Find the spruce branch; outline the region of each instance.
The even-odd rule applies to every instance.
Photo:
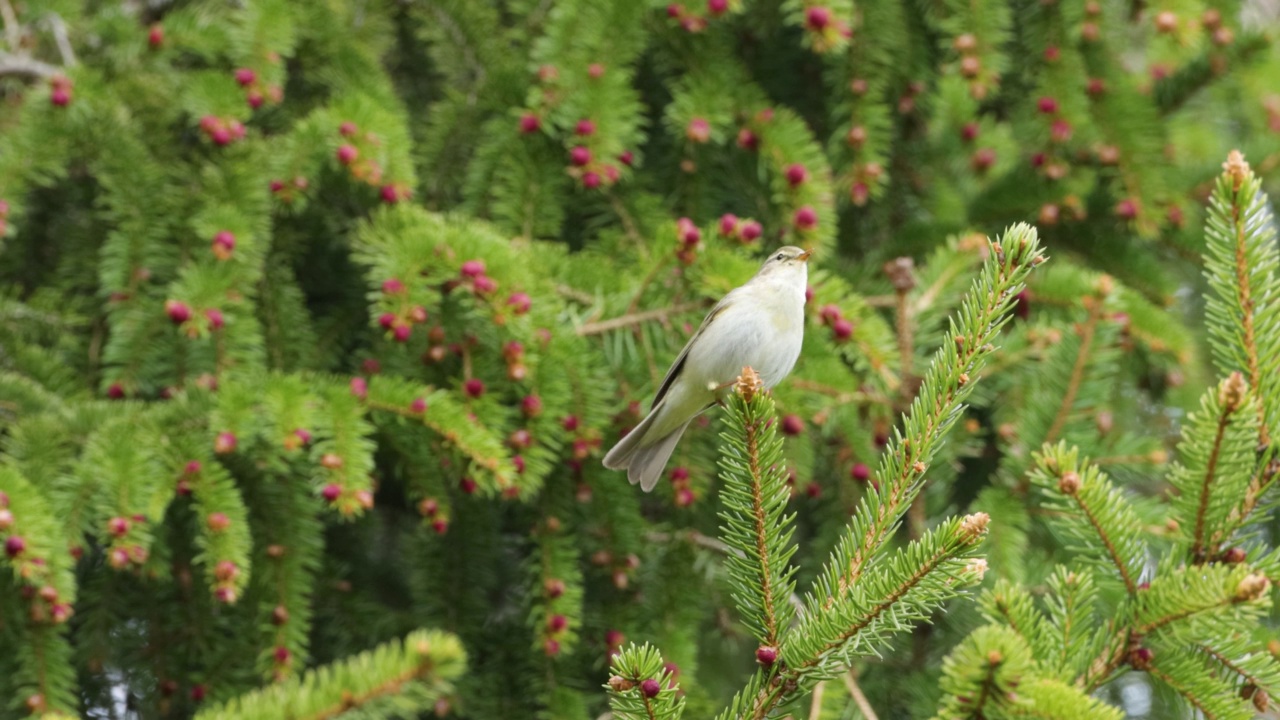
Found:
[[[422,711],[431,707],[438,698],[449,692],[452,682],[464,673],[466,655],[460,641],[453,635],[437,631],[418,630],[401,640],[385,643],[374,649],[228,701],[197,713],[196,720],[270,720],[287,716],[295,720],[326,720],[355,709],[372,710],[395,695],[401,697],[396,701]]]
[[[854,669],[852,668],[841,676],[847,691],[864,717],[864,720],[879,720],[878,716],[863,692],[857,681]]]
[[[1014,690],[1023,684],[1025,678],[1035,670],[1034,659],[1030,648],[1022,637],[1005,625],[991,624],[979,628],[967,636],[944,660],[940,688],[946,695],[934,720],[966,720],[1007,715],[1024,702]]]
[[[1242,635],[1222,641],[1196,643],[1195,648],[1206,656],[1206,663],[1216,671],[1226,670],[1243,689],[1251,687],[1273,696],[1280,691],[1280,663],[1268,652],[1255,646],[1247,635]]]
[[[1050,577],[1048,583],[1052,592],[1047,597],[1046,643],[1055,650],[1047,657],[1042,657],[1041,662],[1049,669],[1069,678],[1081,677],[1088,668],[1098,635],[1094,626],[1097,589],[1091,572],[1084,568],[1072,570],[1059,566]]]
[[[1260,182],[1238,151],[1231,151],[1213,192],[1206,232],[1205,270],[1211,290],[1206,300],[1206,316],[1215,364],[1222,376],[1238,369],[1246,374],[1249,386],[1259,397],[1259,444],[1268,448],[1280,411],[1280,301],[1280,282],[1276,275],[1280,260],[1274,239],[1275,231]]]
[[[1057,512],[1050,516],[1051,524],[1079,545],[1079,549],[1095,562],[1109,563],[1117,572],[1130,595],[1135,594],[1146,550],[1140,536],[1142,526],[1135,512],[1123,495],[1096,466],[1080,459],[1078,448],[1067,449],[1065,443],[1045,446],[1035,454],[1036,467],[1032,474],[1032,481],[1041,488],[1047,508]]]
[[[1009,228],[999,240],[991,244],[992,251],[968,294],[924,377],[921,387],[905,419],[903,430],[896,430],[876,472],[880,488],[866,497],[843,534],[809,598],[818,592],[821,607],[830,607],[849,592],[861,576],[867,563],[877,554],[924,483],[924,474],[940,443],[963,412],[963,403],[996,347],[990,343],[1006,321],[1016,295],[1032,268],[1043,262],[1035,229],[1022,223]]]
[[[632,643],[613,657],[611,664],[611,677],[606,684],[611,708],[617,720],[678,720],[684,711],[685,699],[666,670],[664,661],[657,649],[648,645],[638,646]]]
[[[628,312],[627,314],[606,320],[585,323],[577,328],[576,333],[580,336],[587,336],[601,334],[615,330],[654,321],[665,321],[672,317],[683,313],[706,308],[710,304],[705,300],[700,300],[674,305],[670,307],[637,312]]]
[[[968,586],[980,581],[986,569],[985,561],[974,558],[973,553],[985,534],[989,518],[982,512],[960,518],[952,518],[893,556],[885,558],[860,579],[858,586],[829,606],[814,597],[807,605],[807,611],[782,648],[790,673],[798,681],[809,684],[835,675],[850,664],[852,657],[874,652],[893,634],[909,630],[913,621],[925,619],[930,612]]]
[[[1076,687],[1054,678],[1040,677],[1021,684],[1017,689],[1017,693],[1026,703],[1010,709],[1009,718],[1032,718],[1038,720],[1125,720],[1123,711],[1086,694]]]
[[[1167,648],[1157,647],[1151,660],[1145,663],[1142,669],[1157,680],[1180,694],[1208,720],[1250,720],[1256,716],[1251,706],[1239,697],[1238,691],[1233,685],[1206,673],[1202,664],[1193,656],[1178,652],[1172,647]]]
[[[423,387],[411,382],[387,376],[378,376],[365,383],[366,395],[361,400],[364,406],[372,410],[395,415],[428,428],[448,446],[457,450],[478,474],[476,478],[479,490],[487,494],[495,494],[516,485],[517,474],[507,451],[497,437],[486,426],[467,420],[468,409],[456,401],[456,395],[445,390]]]
[[[734,598],[745,621],[763,646],[777,648],[793,614],[789,599],[793,592],[795,567],[788,562],[797,549],[791,542],[795,514],[786,515],[790,493],[786,480],[781,437],[777,430],[776,413],[772,398],[762,391],[758,374],[747,366],[738,379],[728,405],[728,428],[721,436],[725,442],[720,462],[723,485],[720,496],[724,507],[719,514],[723,541],[743,554],[730,554],[726,560],[727,571],[735,586]]]
[[[1216,551],[1217,544],[1230,532],[1230,516],[1243,495],[1256,462],[1256,445],[1259,434],[1257,417],[1252,407],[1256,402],[1240,372],[1234,372],[1202,397],[1200,411],[1190,418],[1179,446],[1181,461],[1169,474],[1170,482],[1179,492],[1173,503],[1179,527],[1190,527],[1190,556],[1194,562],[1206,562]]]
[[[0,76],[13,75],[25,75],[44,79],[53,77],[62,71],[59,67],[36,59],[7,53],[0,53]]]
[[[1026,589],[1000,578],[992,588],[982,594],[979,601],[983,614],[989,621],[1007,626],[1020,636],[1037,657],[1045,657],[1050,647],[1046,641],[1045,630],[1046,618],[1035,606],[1030,593]]]
[[[1074,408],[1076,397],[1085,376],[1085,371],[1092,356],[1093,344],[1104,306],[1100,300],[1086,296],[1084,300],[1088,315],[1080,330],[1080,343],[1063,398],[1043,441],[1049,443],[1057,440]]]
[[[1216,628],[1228,633],[1237,627],[1237,623],[1256,618],[1269,604],[1270,581],[1263,575],[1251,572],[1247,566],[1231,566],[1216,564],[1195,568],[1181,567],[1157,576],[1144,593],[1134,613],[1132,631],[1141,637],[1159,631],[1179,631],[1187,628],[1212,629]]]

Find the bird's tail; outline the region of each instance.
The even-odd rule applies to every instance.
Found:
[[[639,484],[645,492],[652,491],[674,449],[688,425],[688,421],[665,436],[654,441],[642,444],[658,413],[658,408],[654,408],[645,419],[612,448],[603,459],[603,463],[606,468],[617,470],[628,469],[628,480],[633,484]]]

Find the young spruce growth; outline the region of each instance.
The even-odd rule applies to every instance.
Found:
[[[760,667],[719,717],[723,720],[774,717],[821,682],[846,673],[855,658],[873,654],[945,603],[982,579],[988,565],[976,552],[990,521],[985,512],[947,519],[903,548],[890,548],[889,542],[924,483],[931,459],[963,410],[963,404],[995,348],[994,341],[1030,271],[1044,260],[1034,228],[1019,224],[990,245],[991,252],[927,372],[901,430],[897,430],[878,466],[876,491],[868,492],[820,575],[803,598],[794,598],[791,534],[795,515],[786,513],[787,487],[774,403],[750,368],[745,368],[728,402],[728,430],[724,432],[722,538],[732,551],[727,563],[738,611],[759,642],[756,658]],[[624,719],[679,718],[683,709],[679,703],[642,703],[647,681],[670,682],[656,673],[661,666],[653,650],[632,647],[615,658],[609,687],[615,714]]]
[[[949,657],[944,667],[947,698],[937,718],[1123,718],[1120,711],[1086,697],[1127,671],[1140,671],[1184,698],[1187,704],[1207,718],[1246,720],[1267,709],[1280,686],[1280,665],[1266,644],[1261,621],[1271,607],[1271,578],[1280,577],[1280,554],[1262,543],[1260,510],[1270,506],[1263,498],[1280,473],[1274,441],[1280,404],[1275,368],[1280,334],[1280,297],[1275,229],[1260,183],[1238,152],[1232,152],[1215,186],[1207,228],[1207,322],[1218,383],[1204,392],[1199,410],[1186,421],[1178,448],[1179,461],[1167,476],[1173,490],[1163,534],[1153,534],[1125,490],[1066,442],[1046,443],[1034,457],[1033,482],[1052,529],[1075,555],[1074,561],[1053,571],[1041,603],[1025,587],[1001,581],[982,596],[986,625],[973,632]]]

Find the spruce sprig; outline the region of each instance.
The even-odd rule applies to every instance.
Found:
[[[722,539],[741,553],[729,553],[725,566],[735,588],[733,595],[743,618],[763,647],[776,649],[794,614],[790,599],[795,587],[794,575],[796,568],[789,562],[796,549],[792,542],[795,514],[785,513],[790,494],[786,481],[781,438],[777,430],[773,399],[759,389],[760,379],[754,370],[746,367],[729,402],[727,429],[723,434],[725,452],[720,461],[724,486],[720,496],[725,508],[720,512]]]
[[[1050,522],[1086,559],[1112,566],[1130,595],[1137,592],[1146,555],[1146,549],[1141,537],[1142,527],[1136,513],[1123,495],[1096,466],[1080,458],[1078,448],[1068,449],[1064,442],[1054,446],[1046,446],[1035,455],[1036,467],[1031,476],[1032,481],[1041,488],[1046,498],[1046,505],[1057,513]]]
[[[1243,526],[1280,474],[1273,436],[1280,428],[1280,279],[1280,253],[1275,244],[1276,229],[1261,182],[1238,151],[1231,151],[1216,184],[1206,227],[1205,271],[1211,290],[1206,296],[1206,324],[1209,331],[1215,366],[1223,377],[1239,370],[1258,401],[1255,408],[1259,420],[1257,463],[1246,492],[1231,520],[1232,530]]]
[[[1245,494],[1256,462],[1259,429],[1256,397],[1249,391],[1241,372],[1233,372],[1215,388],[1211,388],[1202,396],[1200,411],[1191,416],[1179,446],[1181,461],[1169,474],[1169,481],[1177,491],[1172,503],[1179,529],[1189,548],[1189,554],[1193,562],[1203,562],[1217,555],[1221,544],[1230,537],[1232,512]]]
[[[991,342],[1006,321],[1015,297],[1032,268],[1043,261],[1035,229],[1023,223],[1011,227],[1000,240],[991,244],[991,255],[961,306],[958,315],[929,368],[901,430],[896,430],[876,473],[880,489],[868,494],[842,535],[826,567],[805,600],[810,609],[827,608],[848,594],[872,558],[881,551],[906,509],[920,492],[928,466],[940,443],[963,412],[963,401],[970,393],[988,358],[996,351]]]
[[[393,699],[400,710],[425,711],[450,690],[453,681],[463,673],[467,655],[456,636],[444,632],[419,630],[398,641],[392,641],[339,662],[309,671],[303,675],[238,697],[226,703],[202,711],[195,716],[199,720],[274,720],[284,717],[300,720],[328,718],[358,708],[374,716],[386,716],[392,709],[390,703]]]
[[[1206,230],[1205,271],[1211,290],[1206,297],[1206,318],[1215,365],[1222,376],[1238,370],[1261,397],[1259,443],[1268,446],[1280,420],[1280,318],[1280,284],[1276,277],[1280,256],[1275,244],[1275,231],[1260,182],[1238,151],[1232,151],[1214,189]]]
[[[880,557],[893,530],[922,487],[926,470],[951,426],[956,422],[987,358],[996,350],[992,343],[1029,271],[1043,261],[1034,228],[1019,224],[990,246],[990,255],[927,373],[905,422],[905,431],[898,430],[880,465],[881,488],[867,495],[805,603],[805,611],[790,632],[779,621],[792,613],[782,601],[790,590],[789,520],[784,517],[781,470],[773,467],[778,455],[776,434],[760,436],[761,412],[768,408],[746,369],[731,405],[733,430],[726,434],[730,456],[724,461],[726,541],[744,555],[730,562],[738,602],[753,629],[765,643],[756,657],[764,667],[721,717],[764,718],[821,680],[845,671],[854,657],[877,652],[891,635],[906,630],[966,587],[980,581],[987,564],[972,553],[984,535],[989,518],[983,512],[949,520],[890,557]]]
[[[612,674],[606,686],[609,692],[610,706],[617,720],[677,720],[683,713],[685,700],[669,676],[662,657],[658,650],[648,645],[637,646],[633,643],[613,657],[611,664]]]

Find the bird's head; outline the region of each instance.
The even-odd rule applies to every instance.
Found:
[[[793,246],[784,246],[774,251],[766,258],[756,276],[771,276],[794,275],[802,278],[807,276],[807,263],[812,255],[812,251]]]

